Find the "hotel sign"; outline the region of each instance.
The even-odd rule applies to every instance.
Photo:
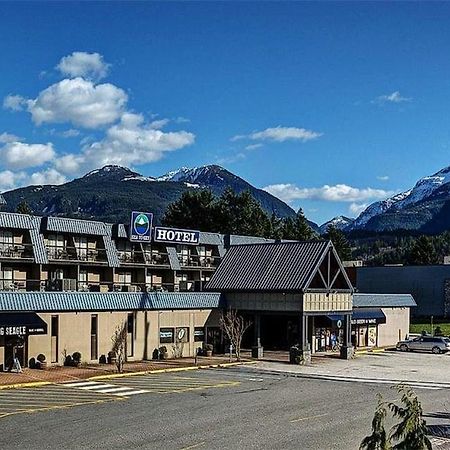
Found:
[[[133,211],[131,215],[130,228],[130,241],[143,242],[150,242],[151,238],[153,215],[152,213],[137,212]]]
[[[200,232],[198,231],[178,229],[169,228],[161,227],[155,227],[154,232],[154,242],[171,243],[182,244],[195,245],[199,245],[200,236]]]

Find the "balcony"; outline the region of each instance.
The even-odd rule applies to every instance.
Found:
[[[92,249],[72,247],[51,246],[47,245],[47,253],[50,260],[67,261],[95,262],[102,262],[106,264],[107,260],[106,249]]]
[[[165,266],[170,266],[169,257],[167,253],[147,251],[144,252],[140,251],[118,251],[118,255],[119,261],[123,264],[137,265],[138,264],[142,265]]]
[[[178,254],[178,258],[181,266],[184,267],[198,268],[215,269],[217,268],[221,260],[220,257],[213,256],[209,256],[189,255]]]
[[[0,258],[17,259],[33,259],[34,257],[33,248],[32,244],[20,244],[4,243],[0,243]]]

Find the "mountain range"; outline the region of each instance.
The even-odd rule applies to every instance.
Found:
[[[131,210],[153,211],[156,224],[160,222],[168,205],[176,200],[186,191],[208,187],[217,197],[229,186],[237,193],[248,190],[268,214],[274,213],[279,217],[294,217],[295,211],[284,202],[265,191],[257,188],[220,166],[210,165],[194,168],[182,168],[159,177],[148,177],[124,167],[113,165],[109,165],[99,169],[93,170],[82,177],[60,185],[29,186],[5,192],[3,196],[7,203],[6,210],[13,212],[21,201],[26,201],[36,215],[59,215],[69,217],[100,220],[110,222],[128,222]],[[317,230],[317,225],[311,222],[312,226]]]
[[[405,230],[424,233],[435,234],[450,229],[450,167],[446,167],[432,175],[421,178],[411,189],[395,195],[385,200],[375,202],[369,206],[352,222],[343,229],[349,231],[361,230],[375,232],[391,232],[397,230]]]

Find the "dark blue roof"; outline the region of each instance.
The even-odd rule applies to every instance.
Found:
[[[374,307],[413,307],[417,306],[415,301],[411,294],[380,294],[358,293],[353,294],[353,308]]]
[[[0,291],[0,311],[118,311],[141,310],[188,309],[209,309],[223,307],[223,300],[221,294],[208,292],[184,292],[180,293],[162,292],[140,293],[123,293],[117,292],[106,293],[84,292],[22,292]]]

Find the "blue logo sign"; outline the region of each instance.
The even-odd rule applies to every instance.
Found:
[[[177,229],[161,227],[155,227],[154,236],[154,242],[172,243],[194,245],[198,245],[200,238],[200,231]]]
[[[130,241],[140,241],[149,242],[151,239],[151,235],[153,215],[152,213],[132,212],[131,216],[130,229]]]

